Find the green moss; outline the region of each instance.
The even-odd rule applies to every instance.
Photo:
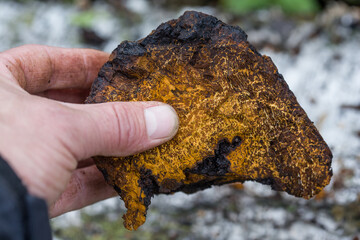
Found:
[[[255,11],[260,9],[264,9],[269,8],[275,6],[280,7],[284,12],[288,14],[303,15],[307,15],[316,13],[319,9],[318,3],[314,0],[222,0],[221,3],[223,7],[227,10],[236,14],[244,14]]]
[[[262,8],[266,8],[270,6],[272,1],[266,0],[223,0],[222,3],[222,4],[225,8],[231,12],[235,13],[242,14],[254,11]]]
[[[75,15],[72,17],[71,22],[74,25],[80,27],[88,28],[91,27],[96,16],[96,15],[95,11],[91,10],[87,10],[89,11],[85,11],[79,12]]]
[[[285,13],[292,14],[296,14],[305,15],[312,14],[316,13],[319,9],[319,7],[316,1],[312,0],[278,0],[278,3],[281,7]]]

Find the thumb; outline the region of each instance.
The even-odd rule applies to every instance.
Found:
[[[108,103],[81,105],[72,105],[80,111],[76,111],[78,115],[73,134],[76,133],[72,139],[76,139],[76,144],[71,144],[77,148],[72,150],[79,160],[96,155],[115,156],[128,156],[152,148],[169,140],[176,134],[178,128],[179,122],[176,112],[172,107],[166,104],[157,102],[115,102]]]

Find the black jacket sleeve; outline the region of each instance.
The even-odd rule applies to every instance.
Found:
[[[0,155],[0,240],[48,240],[52,238],[50,225],[47,210],[47,206],[45,201],[29,194],[21,181],[4,159]]]

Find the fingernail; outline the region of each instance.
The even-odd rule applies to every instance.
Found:
[[[144,109],[144,113],[147,131],[149,138],[154,139],[160,139],[173,137],[177,131],[178,127],[178,119],[177,115],[175,111],[171,106],[167,105],[159,105],[161,106],[156,106]]]

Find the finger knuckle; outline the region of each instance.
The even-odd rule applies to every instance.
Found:
[[[141,145],[142,140],[144,139],[145,125],[143,119],[143,115],[139,113],[139,108],[135,106],[131,106],[131,104],[122,104],[117,106],[113,105],[112,109],[116,119],[114,125],[114,127],[118,133],[118,139],[114,142],[117,142],[117,146],[121,148],[121,150],[125,151],[130,148],[132,148],[137,145]]]

